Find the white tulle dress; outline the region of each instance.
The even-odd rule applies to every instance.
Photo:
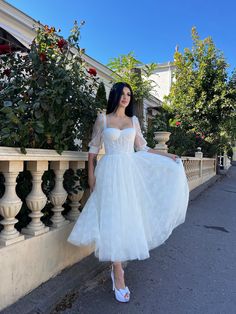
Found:
[[[180,159],[178,163],[168,157],[148,152],[149,147],[141,132],[139,122],[136,116],[132,116],[132,127],[121,130],[106,125],[106,114],[99,113],[93,129],[92,139],[89,144],[89,153],[98,153],[104,142],[105,155],[99,160],[94,172],[96,179],[95,187],[87,201],[67,240],[77,246],[95,244],[95,255],[101,261],[124,261],[136,259],[145,259],[149,257],[149,250],[161,245],[170,235],[173,229],[184,222],[188,203],[189,193],[188,185],[183,165]]]

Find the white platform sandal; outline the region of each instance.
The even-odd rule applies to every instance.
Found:
[[[115,290],[115,297],[117,301],[124,303],[129,302],[130,298],[130,292],[128,287],[127,286],[123,289],[117,289],[115,286],[115,282],[114,275],[113,266],[112,264],[111,274],[112,284],[112,288],[114,292]]]

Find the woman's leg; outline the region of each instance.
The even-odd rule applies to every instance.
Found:
[[[111,274],[111,276],[113,283],[113,290],[115,290],[115,297],[119,302],[128,302],[130,299],[130,292],[128,288],[128,287],[125,286],[124,275],[124,271],[122,267],[122,263],[120,262],[114,262],[112,266],[113,270]],[[114,288],[115,285],[115,289]]]
[[[115,285],[117,289],[123,289],[125,288],[124,273],[122,266],[122,263],[120,262],[113,262],[113,266],[115,281]]]

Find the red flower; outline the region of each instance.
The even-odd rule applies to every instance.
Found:
[[[12,47],[8,44],[1,44],[0,47],[0,54],[4,54],[9,53],[12,51],[11,48]]]
[[[62,38],[63,39],[58,40],[57,45],[60,49],[64,48],[67,44],[67,41],[66,40]]]
[[[89,68],[88,73],[91,75],[96,76],[97,74],[97,72],[95,68]]]
[[[5,75],[9,77],[11,73],[11,70],[8,68],[4,70],[3,73]]]
[[[179,126],[183,123],[179,121],[178,121],[174,124],[177,126]]]
[[[45,53],[41,53],[40,52],[39,57],[42,62],[46,61],[46,54]]]

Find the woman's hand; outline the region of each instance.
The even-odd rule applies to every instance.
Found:
[[[90,193],[92,193],[94,189],[95,185],[96,179],[95,175],[91,175],[90,177],[89,175],[88,182],[90,189]]]
[[[174,154],[167,153],[166,156],[174,160],[175,162],[179,157],[179,156]]]
[[[151,147],[148,151],[148,152],[158,154],[163,156],[168,157],[174,160],[175,161],[177,161],[179,157],[178,155],[167,153],[154,149],[151,149]]]

